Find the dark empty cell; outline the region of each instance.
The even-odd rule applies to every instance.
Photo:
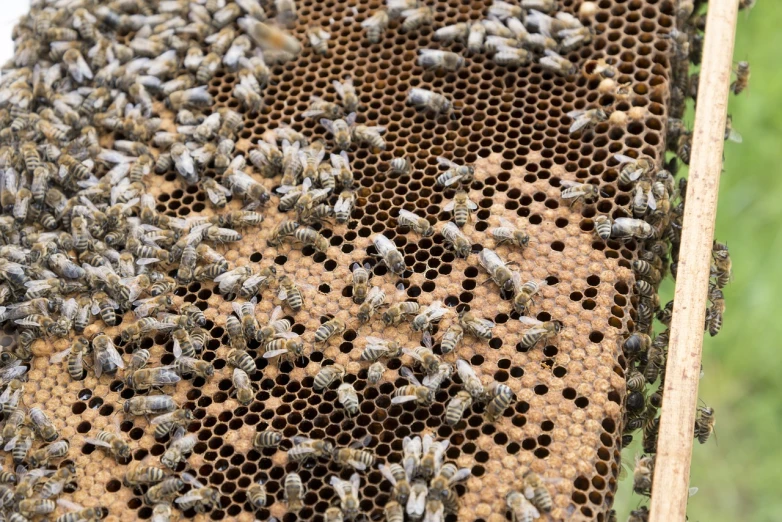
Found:
[[[590,333],[589,338],[591,342],[595,343],[599,343],[603,340],[604,336],[601,332],[595,331],[594,331]]]
[[[548,393],[548,387],[545,385],[540,384],[534,387],[534,392],[538,395],[544,395]]]

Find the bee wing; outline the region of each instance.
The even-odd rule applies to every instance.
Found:
[[[20,319],[14,320],[15,324],[22,326],[32,327],[34,328],[39,326],[37,322],[35,321],[36,320],[23,318],[24,319]]]
[[[467,201],[467,205],[468,209],[472,210],[476,210],[478,207],[478,205],[474,202],[473,201],[468,199]]]
[[[590,123],[590,119],[583,115],[577,117],[570,127],[569,129],[569,133],[572,134],[586,127]],[[576,112],[582,112],[580,111],[573,111]]]
[[[339,97],[344,100],[345,95],[345,91],[342,83],[337,80],[333,80],[332,84]],[[362,25],[363,27],[365,22],[366,24],[366,19],[363,23],[362,21]]]
[[[448,481],[449,485],[453,484],[460,481],[467,479],[471,476],[471,468],[460,468]]]
[[[415,492],[412,492],[408,500],[407,507],[407,513],[412,515],[415,514],[420,514],[424,513],[426,504],[426,498],[428,493],[428,489],[425,489],[416,495]]]
[[[352,485],[353,489],[353,493],[356,494],[358,493],[360,486],[360,481],[361,481],[360,477],[357,473],[353,473],[350,477],[350,484]]]
[[[158,258],[139,258],[135,261],[137,265],[142,266],[153,264],[158,262],[161,260]]]
[[[270,323],[274,322],[279,319],[282,315],[282,307],[278,305],[272,310],[269,321]]]
[[[437,157],[437,164],[445,166],[449,168],[458,168],[458,165],[456,164],[452,161],[444,157],[441,156]]]
[[[243,282],[242,287],[244,289],[250,289],[264,281],[268,276],[254,275],[248,278]]]
[[[418,398],[414,395],[406,395],[404,396],[397,396],[392,398],[391,401],[392,404],[399,404],[415,400]]]
[[[68,500],[59,497],[56,501],[57,505],[69,510],[74,511],[80,511],[84,509],[83,506]]]
[[[207,194],[210,200],[214,204],[218,204],[221,200],[221,194],[227,196],[231,194],[231,191],[216,182],[214,185],[209,185],[206,189]]]
[[[649,209],[653,210],[653,211],[657,209],[657,205],[656,200],[651,187],[650,188],[647,195],[647,205]]]
[[[337,477],[332,475],[329,482],[330,484],[338,495],[341,501],[345,502],[344,501],[346,497],[346,493],[344,488],[345,482]]]
[[[175,498],[175,503],[179,504],[196,501],[201,500],[203,497],[199,494],[192,492],[186,495]]]
[[[462,176],[460,176],[454,175],[443,184],[446,186],[448,186],[461,182],[462,178]]]
[[[3,448],[5,452],[12,451],[15,447],[15,445],[18,438],[18,436],[14,436],[7,442]]]
[[[332,121],[324,118],[323,118],[321,119],[320,120],[320,124],[329,132],[333,135],[334,133],[335,135],[335,130],[334,125]]]
[[[285,332],[277,332],[274,337],[277,338],[291,339],[299,337],[299,335],[294,332],[287,331]]]
[[[64,302],[62,306],[61,315],[72,321],[78,310],[78,305],[75,299],[71,298]]]
[[[413,384],[417,386],[421,386],[421,384],[415,376],[410,368],[406,367],[401,367],[399,371],[400,375],[409,380]],[[412,352],[407,351],[407,354],[413,356],[415,358],[420,361],[420,357],[416,354],[415,355],[411,355]]]
[[[367,296],[366,301],[370,301],[371,302],[378,294],[382,293],[381,287],[373,286],[370,290]]]
[[[379,470],[385,479],[386,479],[393,485],[391,486],[396,486],[397,482],[390,471],[390,468],[382,464],[379,464],[378,467]]]
[[[434,343],[433,344],[433,339],[430,332],[425,330],[422,339],[422,345],[428,348],[431,349]],[[426,384],[426,380],[425,379],[424,384]]]
[[[732,141],[736,143],[742,143],[743,139],[741,135],[736,131],[732,129],[730,129],[727,134],[727,140]]]
[[[112,447],[111,446],[110,444],[102,440],[95,438],[84,438],[83,440],[84,442],[92,445],[97,446],[108,448]]]
[[[408,348],[403,348],[402,351],[405,354],[420,362],[423,362],[423,360],[415,351]],[[412,377],[414,379],[411,373],[408,376],[409,369],[405,367],[400,369],[400,375],[409,379]]]
[[[630,157],[626,155],[619,154],[615,154],[614,157],[619,163],[620,164],[622,164],[636,161],[635,158]]]
[[[529,317],[525,316],[521,316],[520,315],[519,320],[522,324],[524,324],[532,326],[538,326],[542,324],[543,324],[542,321]]]
[[[175,384],[181,380],[181,377],[171,369],[173,367],[163,367],[165,368],[160,368],[158,372],[156,372],[156,377],[153,384],[158,386],[167,385],[171,385]]]
[[[174,339],[173,344],[173,353],[175,356],[175,358],[179,359],[182,355],[182,350],[181,345],[177,339]]]
[[[272,358],[288,353],[288,349],[277,349],[279,350],[275,350],[264,352],[263,357],[268,359]]]
[[[51,356],[49,360],[50,364],[57,364],[63,361],[71,352],[72,347],[68,347],[68,348]]]
[[[416,223],[420,218],[419,216],[414,213],[404,209],[400,209],[399,213],[399,217],[404,219],[407,220],[412,223]]]
[[[243,316],[242,307],[242,303],[238,303],[235,301],[233,302],[232,303],[232,308],[237,317],[241,319]]]
[[[457,359],[456,364],[457,368],[457,372],[461,380],[465,382],[473,378],[477,379],[477,375],[475,371],[471,365],[466,361],[462,359]]]
[[[285,300],[287,297],[287,291],[283,288],[281,288],[278,294],[278,298],[281,300]]]
[[[191,474],[184,471],[181,475],[181,479],[187,484],[189,484],[197,488],[201,488],[205,486],[200,482]]]
[[[455,200],[450,200],[443,209],[443,211],[448,212],[454,211],[453,210],[455,206]],[[449,183],[452,180],[448,179]],[[452,179],[454,179],[455,178],[450,178]]]

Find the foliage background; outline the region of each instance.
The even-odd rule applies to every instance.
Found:
[[[743,137],[743,144],[726,142],[724,171],[721,180],[716,237],[729,245],[733,262],[734,278],[725,291],[727,310],[722,331],[716,338],[707,338],[704,345],[703,367],[705,374],[701,381],[699,397],[716,411],[716,439],[703,446],[695,443],[690,484],[700,490],[688,503],[688,520],[694,522],[750,521],[765,522],[782,520],[782,448],[779,437],[782,432],[782,352],[779,345],[782,332],[778,294],[782,287],[782,176],[779,170],[782,154],[782,70],[778,65],[782,46],[782,1],[760,0],[752,11],[739,13],[734,61],[749,60],[752,68],[750,88],[739,96],[731,96],[729,108],[734,127]],[[619,520],[625,520],[628,512],[640,503],[640,497],[631,494],[633,458],[640,448],[635,443],[624,451],[623,460],[629,465],[628,478],[621,482],[616,504]],[[672,284],[668,282],[664,290],[663,304],[672,297]],[[694,117],[691,109],[687,121],[692,124]]]

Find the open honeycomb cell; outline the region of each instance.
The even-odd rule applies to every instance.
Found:
[[[634,329],[636,299],[631,265],[640,247],[634,242],[601,241],[594,233],[594,216],[630,217],[631,193],[617,184],[618,166],[612,155],[649,156],[662,163],[667,115],[665,87],[669,81],[670,43],[661,36],[674,26],[673,3],[659,0],[600,0],[593,20],[594,42],[566,56],[580,71],[564,79],[534,65],[504,69],[482,55],[471,55],[458,73],[424,72],[416,63],[418,48],[445,48],[431,38],[435,27],[482,18],[491,1],[438,1],[434,24],[403,35],[394,21],[379,44],[369,44],[359,23],[382,6],[382,2],[297,0],[299,16],[293,32],[301,36],[313,24],[333,32],[327,56],[316,55],[308,45],[295,60],[273,68],[274,83],[265,90],[263,110],[248,115],[231,93],[237,76],[221,69],[208,86],[216,105],[244,113],[237,150],[248,153],[266,130],[287,122],[311,139],[328,135],[319,124],[299,119],[313,94],[335,102],[331,81],[352,75],[361,102],[359,122],[387,126],[386,150],[377,154],[361,148],[350,154],[359,196],[348,224],[320,227],[330,246],[325,253],[288,244],[272,249],[266,241],[272,228],[288,216],[269,203],[262,228],[248,230],[242,242],[218,248],[233,265],[271,266],[305,284],[305,309],[295,314],[286,309],[295,331],[309,340],[320,324],[344,311],[356,315],[349,270],[355,262],[371,265],[371,284],[382,287],[392,301],[401,282],[405,296],[424,305],[439,300],[453,310],[433,333],[442,332],[464,308],[497,323],[488,343],[468,337],[447,360],[463,357],[484,377],[509,385],[518,399],[494,425],[483,420],[483,405],[474,405],[454,428],[443,422],[445,406],[461,387],[458,376],[444,384],[430,408],[391,404],[393,390],[408,383],[397,371],[409,358],[391,359],[379,385],[367,383],[367,363],[359,360],[367,335],[405,341],[412,335],[407,325],[393,329],[376,320],[360,327],[354,323],[322,347],[309,344],[305,358],[269,364],[256,343],[250,347],[259,371],[251,377],[257,390],[253,403],[243,407],[233,398],[225,318],[232,313],[231,296],[221,296],[210,281],[178,286],[175,295],[205,311],[210,338],[202,358],[215,366],[214,378],[179,381],[172,395],[195,416],[187,430],[198,437],[192,456],[176,470],[188,471],[220,492],[221,505],[207,514],[184,513],[199,520],[319,520],[336,496],[327,479],[333,474],[347,479],[350,472],[324,460],[301,465],[286,461],[291,437],[326,438],[342,447],[371,435],[370,449],[384,462],[400,462],[403,437],[429,433],[451,443],[445,458],[472,470],[472,477],[456,488],[460,495],[459,521],[505,521],[505,495],[529,468],[548,479],[553,501],[552,520],[604,520],[617,488],[625,391],[622,339]],[[108,505],[111,520],[150,519],[153,510],[142,501],[144,490],[121,485],[126,466],[79,439],[116,423],[132,444],[132,461],[158,460],[168,440],[155,440],[144,417],[124,417],[121,404],[135,394],[118,377],[72,381],[60,366],[47,364],[48,355],[67,348],[67,339],[37,344],[29,378],[36,390],[25,404],[46,409],[63,436],[74,444],[69,458],[77,464],[79,488],[71,498],[86,505]],[[460,260],[446,247],[440,233],[426,239],[397,226],[398,209],[414,210],[434,224],[451,219],[443,209],[456,191],[436,186],[440,154],[476,167],[469,194],[479,207],[463,230],[473,243],[473,252],[495,245],[486,232],[503,217],[526,227],[532,239],[528,248],[496,247],[499,256],[516,264],[524,280],[545,279],[548,284],[535,299],[531,315],[564,322],[561,335],[528,351],[519,344],[524,329],[508,301],[478,268],[476,255]],[[183,188],[172,171],[153,177],[159,212],[181,217],[213,214],[205,194],[196,187]],[[361,401],[358,414],[349,418],[337,400],[336,385],[322,392],[313,391],[313,379],[322,364],[344,364]],[[416,86],[445,94],[461,105],[454,118],[430,118],[405,104],[406,92]],[[615,60],[619,84],[629,82],[632,93],[620,100],[597,91],[598,83],[583,76],[582,66],[601,57]],[[370,519],[380,517],[391,486],[375,469],[362,474],[361,505]],[[623,123],[607,122],[570,136],[567,112],[599,105],[624,113]],[[371,237],[379,232],[392,240],[404,256],[409,276],[398,280],[375,257]],[[608,195],[595,204],[568,204],[559,197],[561,179],[595,183]],[[305,507],[296,515],[287,513],[283,500],[283,477],[296,470],[305,482]],[[162,365],[174,362],[172,341],[161,335],[140,342]],[[279,430],[286,438],[279,449],[254,450],[251,441],[255,431]],[[269,494],[268,507],[254,511],[247,501],[246,487],[262,478]],[[387,173],[391,158],[407,156],[415,166],[412,173],[394,178]],[[263,293],[257,309],[265,319],[279,302],[271,291]],[[562,0],[561,9],[576,14],[580,1]],[[118,326],[105,330],[121,346]],[[268,190],[276,188],[275,180],[263,179]],[[457,43],[447,49],[464,51]]]

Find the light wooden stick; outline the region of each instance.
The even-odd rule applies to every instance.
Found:
[[[664,397],[655,464],[650,522],[677,522],[685,520],[695,419],[712,245],[722,159],[738,0],[711,0],[708,5],[705,41],[698,93],[696,113],[676,286],[665,377]]]

